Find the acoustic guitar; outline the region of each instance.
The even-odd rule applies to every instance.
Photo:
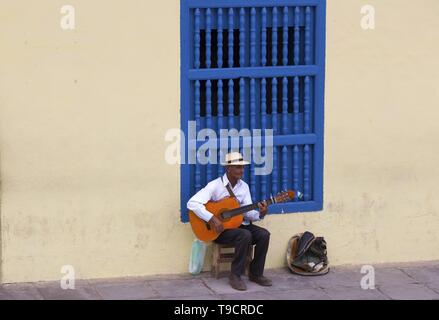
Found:
[[[219,219],[223,224],[225,230],[237,228],[242,224],[244,218],[243,214],[249,211],[259,209],[258,204],[259,202],[240,207],[240,205],[237,199],[233,197],[227,197],[217,201],[210,201],[205,204],[206,209]],[[189,220],[194,233],[199,240],[206,242],[215,240],[219,235],[210,224],[197,216],[193,211],[189,211]],[[291,200],[295,197],[296,192],[291,190],[278,193],[277,195],[265,200],[268,205],[285,202]],[[297,192],[299,198],[303,197],[301,193]]]

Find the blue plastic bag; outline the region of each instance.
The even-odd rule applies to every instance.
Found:
[[[190,257],[189,268],[189,272],[194,275],[199,274],[202,270],[204,263],[205,255],[207,246],[205,242],[198,240],[200,239],[195,239],[192,244],[192,248]]]

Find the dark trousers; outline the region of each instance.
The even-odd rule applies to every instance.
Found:
[[[268,250],[270,235],[269,231],[263,228],[253,224],[248,225],[242,225],[236,229],[228,229],[222,232],[215,242],[221,244],[234,244],[235,248],[235,253],[231,268],[231,272],[240,277],[245,271],[245,264],[249,246],[251,244],[255,245],[254,254],[254,258],[250,265],[250,273],[255,276],[262,276],[264,270],[266,255]]]

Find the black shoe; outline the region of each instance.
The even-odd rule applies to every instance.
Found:
[[[255,276],[250,274],[249,276],[249,280],[258,284],[262,286],[272,286],[272,281],[269,279],[263,276]]]
[[[229,278],[229,283],[231,286],[233,288],[240,291],[244,291],[247,290],[246,284],[244,282],[240,277],[233,274],[231,274]]]

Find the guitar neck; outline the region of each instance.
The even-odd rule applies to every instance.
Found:
[[[257,202],[252,204],[243,206],[238,208],[223,212],[222,216],[225,218],[231,218],[238,215],[243,214],[247,212],[252,210],[256,210],[259,208],[258,205],[259,202]],[[268,206],[275,202],[273,197],[265,200]]]

